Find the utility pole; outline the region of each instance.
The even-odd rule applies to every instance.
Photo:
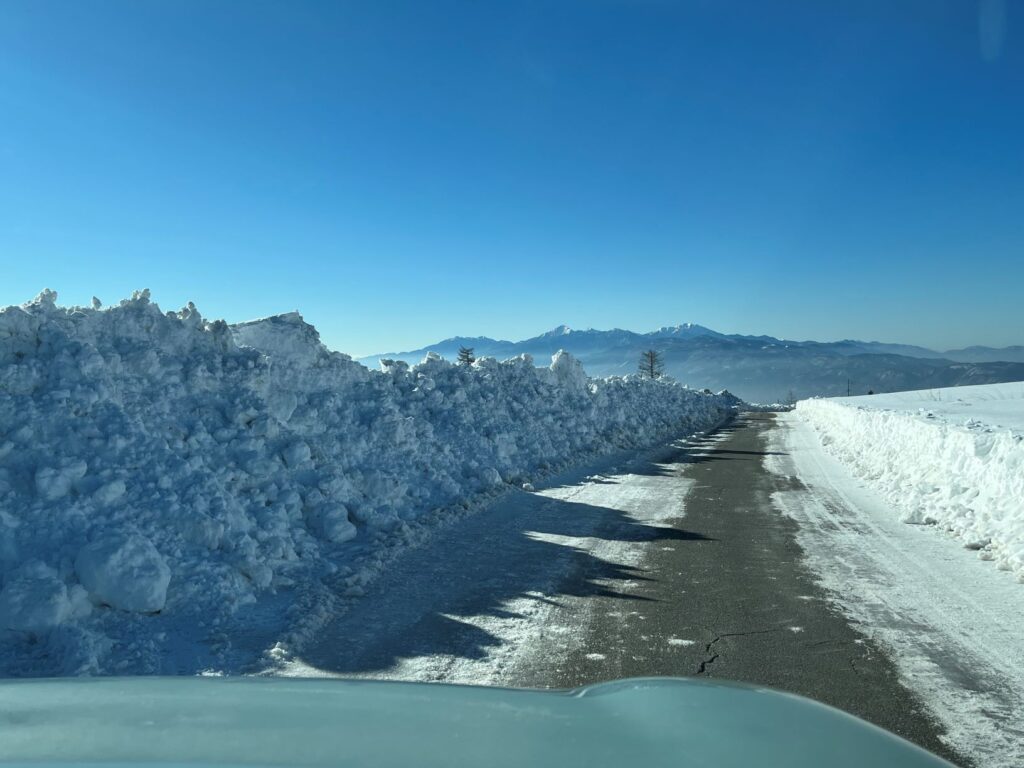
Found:
[[[851,381],[848,377],[847,384],[847,396],[848,398],[851,394]]]

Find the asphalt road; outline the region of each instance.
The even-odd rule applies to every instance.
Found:
[[[700,676],[743,681],[798,693],[846,710],[964,765],[939,739],[940,729],[918,699],[899,682],[895,667],[880,648],[856,631],[830,602],[803,563],[794,522],[774,508],[769,497],[787,481],[764,468],[771,414],[746,415],[709,438],[672,447],[590,476],[567,476],[549,490],[518,495],[462,522],[403,558],[296,660],[293,672],[562,688],[623,677],[657,675]]]
[[[724,437],[680,453],[678,470],[697,481],[686,499],[685,516],[676,523],[687,532],[700,535],[683,550],[655,548],[644,562],[645,579],[632,594],[650,601],[635,615],[615,607],[595,611],[588,632],[593,642],[585,642],[546,683],[570,687],[594,680],[594,666],[588,655],[609,648],[599,676],[696,675],[761,684],[807,696],[853,713],[947,757],[953,757],[938,739],[938,729],[912,694],[898,682],[896,670],[881,650],[851,627],[827,599],[801,561],[801,551],[795,540],[796,524],[775,510],[768,499],[780,480],[762,467],[767,444],[764,435],[772,415],[748,415],[727,428]],[[645,643],[642,638],[668,635],[694,644]]]

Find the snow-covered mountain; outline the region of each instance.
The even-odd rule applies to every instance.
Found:
[[[359,361],[374,368],[382,358],[416,363],[430,351],[453,360],[461,346],[472,347],[476,355],[504,359],[523,354],[533,355],[541,365],[562,348],[579,358],[590,375],[620,375],[635,372],[640,352],[652,348],[661,351],[667,373],[694,387],[729,390],[750,401],[773,402],[792,397],[846,394],[848,385],[853,393],[880,392],[1024,380],[1024,347],[991,348],[974,347],[942,353],[919,346],[850,340],[827,342],[783,340],[769,336],[727,335],[690,322],[643,334],[627,330],[573,330],[564,324],[532,338],[516,342],[479,337],[456,337],[412,351],[369,356]]]
[[[708,336],[722,338],[724,335],[703,326],[691,323],[686,323],[681,325],[663,327],[656,331],[644,335],[649,337],[658,338],[695,338],[701,336]]]

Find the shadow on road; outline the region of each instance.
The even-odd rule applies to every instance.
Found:
[[[679,527],[646,524],[617,509],[517,491],[505,501],[453,525],[428,545],[406,552],[344,615],[327,626],[323,634],[298,657],[302,662],[327,673],[362,674],[391,670],[400,660],[440,655],[479,660],[505,641],[473,623],[479,617],[514,618],[517,614],[507,606],[520,599],[558,604],[562,598],[599,596],[630,601],[650,600],[622,590],[625,585],[650,579],[643,570],[603,559],[586,549],[581,539],[626,543],[711,541],[706,535]],[[631,464],[627,472],[638,475],[665,475],[669,470],[657,463]],[[581,488],[594,480],[581,478]]]

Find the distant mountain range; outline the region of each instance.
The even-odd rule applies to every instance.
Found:
[[[503,359],[527,353],[539,364],[545,364],[552,354],[563,348],[581,360],[590,376],[622,375],[635,372],[641,351],[654,348],[661,353],[666,373],[695,388],[727,389],[752,402],[779,402],[791,396],[838,395],[852,393],[881,392],[1024,380],[1024,345],[999,349],[976,346],[940,352],[918,346],[849,340],[826,342],[781,340],[770,336],[726,335],[696,324],[683,324],[643,334],[621,329],[575,331],[564,325],[533,338],[516,342],[480,337],[455,337],[415,350],[362,357],[359,361],[374,368],[382,358],[418,363],[429,351],[454,360],[461,346],[472,347],[477,357],[490,356]]]

